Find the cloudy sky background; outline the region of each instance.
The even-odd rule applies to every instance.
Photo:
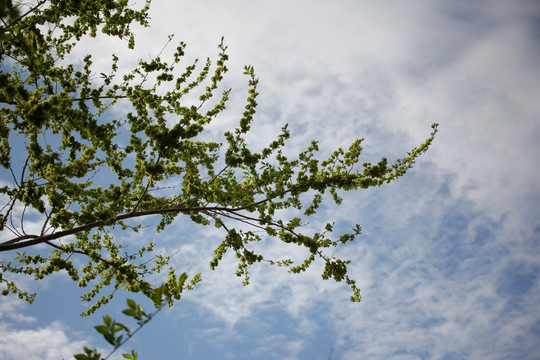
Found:
[[[137,55],[147,59],[159,53],[169,33],[188,44],[188,57],[215,57],[220,38],[224,35],[231,61],[224,86],[234,88],[229,109],[209,130],[215,137],[238,122],[246,96],[247,80],[242,74],[244,64],[253,65],[260,81],[259,110],[249,143],[259,147],[271,141],[286,122],[292,131],[289,147],[291,154],[303,150],[313,138],[320,141],[322,159],[333,149],[365,136],[362,161],[376,162],[382,155],[394,160],[428,138],[431,123],[439,123],[440,131],[432,147],[403,179],[381,188],[346,194],[342,207],[325,206],[320,220],[335,220],[337,230],[348,231],[354,223],[362,224],[363,234],[355,243],[338,250],[336,255],[352,259],[350,273],[362,289],[362,303],[350,304],[347,286],[320,279],[320,266],[298,277],[262,264],[252,269],[252,284],[245,288],[234,274],[233,259],[228,257],[216,273],[208,270],[211,251],[223,234],[212,228],[198,229],[181,219],[157,239],[151,230],[133,241],[158,240],[163,249],[181,249],[173,259],[178,270],[203,271],[203,282],[173,308],[163,312],[126,345],[137,350],[142,359],[327,359],[330,351],[336,359],[536,359],[540,351],[540,188],[538,184],[540,151],[540,4],[536,1],[332,1],[157,1],[151,8],[151,28],[138,30]],[[80,289],[61,276],[37,284],[28,282],[39,294],[35,304],[29,307],[8,296],[0,300],[0,359],[59,359],[79,351],[83,345],[107,347],[93,334],[92,326],[99,323],[101,314],[81,320]],[[104,53],[95,65],[105,66],[110,53],[125,54],[126,67],[134,58],[115,42],[86,42],[80,52]],[[274,257],[302,255],[300,251],[268,240],[260,245]],[[105,310],[120,319],[121,296]]]

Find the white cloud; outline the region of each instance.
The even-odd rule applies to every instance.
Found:
[[[73,341],[67,334],[67,329],[59,322],[54,322],[48,326],[35,329],[15,329],[9,326],[4,323],[0,323],[2,335],[0,339],[0,358],[7,360],[25,359],[32,360],[54,360],[71,358],[73,354],[82,352],[83,347],[87,344],[87,340],[79,340]]]
[[[525,192],[536,192],[536,178],[540,175],[537,168],[532,165],[540,152],[536,143],[536,138],[540,129],[538,121],[540,107],[533,94],[539,91],[539,74],[530,59],[531,48],[526,14],[516,18],[514,10],[514,16],[508,16],[512,21],[490,31],[479,39],[475,39],[443,69],[431,74],[430,78],[420,83],[397,74],[399,94],[398,111],[387,125],[414,134],[427,121],[441,122],[441,131],[429,156],[444,172],[456,174],[451,188],[456,196],[465,195],[490,212],[497,218],[504,214],[504,209],[518,205],[514,202]],[[502,13],[498,13],[488,18],[494,23]],[[456,28],[457,32],[467,33]]]
[[[2,302],[0,302],[0,320],[5,320],[12,321],[22,323],[30,324],[36,321],[36,317],[26,315],[22,313],[22,309],[24,309],[26,304],[21,300],[12,295],[10,296],[2,296]]]

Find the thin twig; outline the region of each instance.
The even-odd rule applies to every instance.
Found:
[[[124,95],[116,95],[114,96],[106,96],[90,97],[78,98],[72,99],[72,102],[81,101],[87,101],[97,99],[114,99],[112,100],[120,99],[124,99],[128,97]]]
[[[57,245],[49,241],[45,241],[45,243],[57,249],[67,253],[69,252],[70,254],[66,260],[74,253],[88,256],[89,255],[82,251],[81,250],[71,249],[68,251],[62,246],[61,245]],[[99,256],[97,256],[98,259],[111,267],[115,267],[115,265],[109,261]]]
[[[50,213],[46,211],[45,210],[46,218],[44,224],[43,223],[42,229],[40,235],[42,236],[46,233],[46,229],[48,222],[49,224],[50,219],[52,216],[53,212],[51,211]]]
[[[132,332],[127,331],[127,336],[121,343],[114,347],[114,349],[103,359],[105,360],[109,359],[110,356],[130,339],[149,321],[158,313],[161,311],[167,302],[165,301],[164,300],[163,304],[158,307],[157,310],[149,315],[144,314],[148,317],[147,318],[146,321],[139,323],[139,327]]]
[[[48,0],[42,0],[35,6],[27,11],[27,12],[20,16],[8,25],[11,26],[23,19],[25,17],[32,12],[36,10],[46,2]]]

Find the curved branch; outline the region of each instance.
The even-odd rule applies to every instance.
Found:
[[[267,199],[250,205],[237,208],[230,208],[221,206],[207,207],[189,207],[185,208],[179,207],[174,207],[162,209],[157,209],[134,212],[127,213],[119,215],[111,219],[97,221],[62,231],[60,231],[47,235],[23,235],[0,244],[0,252],[23,248],[47,242],[86,231],[96,228],[114,224],[120,221],[133,218],[170,213],[179,213],[196,212],[209,211],[236,212],[259,204],[264,201],[268,201],[271,199]]]

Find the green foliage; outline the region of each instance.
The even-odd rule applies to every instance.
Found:
[[[0,246],[2,253],[30,247],[28,253],[19,251],[12,261],[0,262],[4,293],[14,293],[30,302],[33,298],[4,277],[8,273],[29,275],[38,280],[63,270],[80,286],[88,289],[82,300],[92,303],[84,315],[89,314],[108,302],[118,289],[144,294],[157,306],[177,300],[188,276],[179,276],[169,267],[169,279],[157,288],[147,278],[168,267],[169,257],[154,253],[151,242],[135,250],[114,238],[115,230],[139,231],[141,218],[160,217],[155,231],[164,230],[179,215],[184,215],[200,226],[215,226],[223,231],[224,239],[216,248],[210,266],[214,270],[227,252],[233,252],[238,260],[237,275],[249,283],[249,266],[262,261],[289,269],[291,273],[302,273],[317,259],[325,263],[322,278],[346,282],[352,290],[352,301],[361,301],[360,291],[348,273],[348,261],[331,256],[335,247],[355,240],[360,233],[359,224],[349,233],[334,235],[334,223],[328,223],[318,232],[305,231],[304,225],[330,197],[337,205],[343,201],[339,193],[383,185],[403,176],[434,139],[437,127],[424,143],[393,163],[384,158],[374,165],[368,162],[359,167],[362,139],[354,141],[347,150],[339,148],[326,159],[318,160],[318,144],[314,141],[294,159],[286,158],[284,149],[290,133],[286,125],[275,140],[258,152],[248,148],[246,140],[256,113],[258,80],[252,66],[245,66],[248,88],[245,109],[235,129],[225,132],[223,138],[209,141],[204,131],[225,109],[231,89],[220,90],[220,84],[227,70],[228,55],[222,39],[216,61],[207,59],[201,69],[196,61],[178,72],[177,67],[184,56],[186,45],[180,42],[171,57],[142,60],[130,71],[120,72],[117,55],[112,54],[109,73],[95,73],[91,54],[75,62],[69,55],[83,36],[111,36],[126,40],[129,48],[134,49],[134,37],[129,27],[135,22],[147,26],[148,2],[139,10],[130,9],[128,1],[97,0],[44,0],[15,9],[8,0],[2,2],[0,97],[0,165],[4,170],[0,192],[0,232],[5,241]],[[253,244],[267,238],[305,248],[310,255],[298,264],[289,259],[269,259],[253,250]],[[111,320],[97,330],[115,345],[119,341],[115,334],[127,330]],[[128,316],[143,319],[145,314],[129,304]],[[25,228],[30,213],[40,221],[40,227]],[[185,287],[192,288],[202,277],[197,273]],[[296,211],[292,218],[286,217],[285,209]],[[80,356],[93,357],[92,350]]]

